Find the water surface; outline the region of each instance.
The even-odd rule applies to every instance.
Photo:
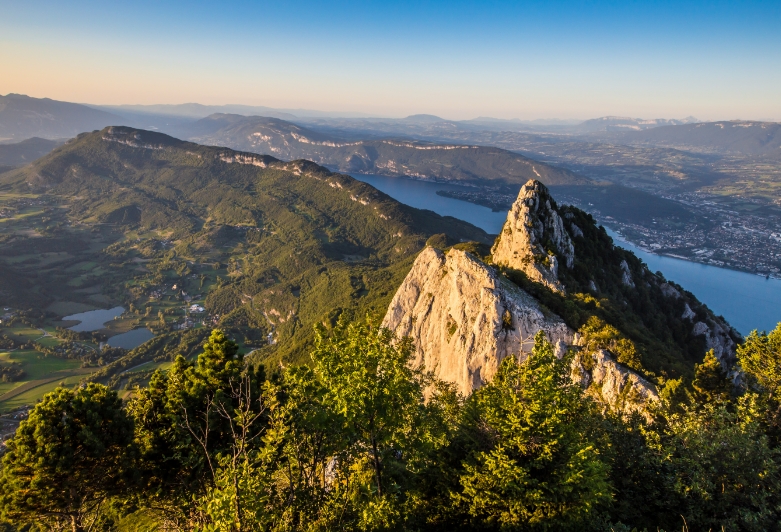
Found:
[[[154,338],[154,334],[148,329],[144,328],[139,328],[109,338],[107,342],[109,346],[122,348],[130,350],[136,348],[150,339]]]
[[[89,332],[98,330],[103,328],[104,324],[121,315],[124,311],[123,307],[118,306],[111,309],[102,309],[85,312],[63,317],[63,321],[79,321],[82,322],[69,329],[78,332]]]
[[[436,191],[441,190],[466,191],[474,191],[474,187],[429,182],[403,178],[356,174],[354,178],[367,183],[397,200],[412,207],[431,210],[443,216],[452,216],[468,222],[491,234],[499,234],[508,212],[493,212],[490,208],[463,201],[436,195]]]
[[[742,334],[747,334],[752,330],[772,330],[781,319],[781,281],[751,274],[649,253],[624,240],[614,232],[608,229],[609,233],[620,246],[633,252],[645,262],[653,272],[661,271],[667,279],[674,281],[692,293],[716,313],[721,315]],[[452,216],[471,223],[492,234],[499,234],[506,218],[507,212],[493,212],[487,207],[436,195],[437,190],[475,190],[468,187],[402,178],[355,174],[354,178],[367,183],[405,204],[418,208],[431,210],[441,215]]]
[[[607,228],[606,229],[616,244],[631,251],[645,262],[653,272],[661,271],[667,279],[674,281],[692,293],[717,314],[724,316],[731,325],[744,335],[755,329],[768,331],[773,329],[781,320],[781,281],[747,273],[655,254],[643,250],[627,241],[620,235]]]

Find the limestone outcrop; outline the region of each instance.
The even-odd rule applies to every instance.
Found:
[[[517,356],[522,359],[531,351],[535,334],[541,330],[556,347],[558,356],[562,356],[570,346],[577,345],[578,335],[557,316],[545,311],[533,297],[468,253],[455,249],[444,252],[428,247],[419,256],[392,301],[381,326],[391,329],[399,337],[411,336],[415,345],[414,365],[432,371],[438,378],[455,384],[461,393],[468,395],[492,379],[503,359],[508,356]],[[592,354],[580,353],[572,361],[572,377],[600,401],[620,412],[642,411],[643,405],[658,398],[654,386],[629,369],[617,363],[607,351],[602,350]]]
[[[492,249],[492,256],[494,263],[522,271],[532,280],[544,284],[553,290],[564,293],[564,288],[558,277],[559,260],[557,254],[564,258],[564,266],[570,269],[573,265],[575,251],[570,237],[565,229],[564,224],[555,207],[555,203],[544,185],[537,180],[529,180],[521,189],[517,198],[510,210],[503,228]],[[546,245],[554,247],[546,250]]]
[[[543,310],[535,299],[499,274],[495,270],[463,251],[452,249],[446,253],[429,247],[418,256],[411,270],[393,298],[382,325],[394,331],[397,337],[409,336],[414,340],[416,351],[414,363],[434,372],[439,379],[455,383],[460,391],[467,395],[492,379],[504,357],[531,352],[534,335],[542,329],[550,341],[562,350],[573,342],[574,332],[558,317]]]
[[[680,317],[692,323],[692,335],[704,337],[707,350],[713,349],[715,357],[719,360],[724,370],[729,372],[737,379],[738,373],[735,368],[737,340],[741,339],[739,333],[732,328],[723,318],[714,316],[709,310],[701,320],[692,308],[688,300],[684,304],[684,310]],[[674,299],[680,299],[684,296],[675,288],[666,282],[659,286],[666,297]]]
[[[519,280],[513,272],[498,269],[455,247],[444,253],[430,247],[421,252],[392,301],[382,324],[400,337],[411,337],[416,349],[413,364],[425,367],[440,379],[453,383],[466,396],[493,379],[503,358],[513,356],[524,359],[532,349],[534,336],[541,330],[556,347],[558,355],[573,350],[571,377],[607,408],[625,414],[637,412],[647,415],[647,405],[659,398],[655,386],[638,372],[617,362],[610,350],[581,347],[579,335],[539,301],[545,301],[574,320],[568,308],[585,308],[586,291],[605,299],[607,306],[628,311],[627,321],[640,328],[647,317],[682,320],[690,332],[678,354],[688,357],[692,339],[700,335],[708,349],[712,348],[725,369],[733,371],[738,334],[723,320],[681,288],[648,271],[647,267],[623,250],[618,250],[588,215],[571,206],[558,207],[543,184],[530,179],[521,190],[491,251],[493,264],[524,272],[532,284],[521,278],[522,289],[509,279]],[[641,355],[651,368],[665,362],[649,351],[667,340],[662,334],[655,345],[656,332],[648,328],[649,341]],[[533,285],[538,283],[560,293],[555,296]],[[575,254],[573,239],[581,246],[580,255]],[[559,276],[561,268],[568,268],[567,275]],[[575,307],[560,306],[561,299]],[[573,293],[566,294],[564,281]],[[642,307],[652,301],[653,308]]]
[[[645,405],[658,399],[658,394],[654,385],[633,371],[619,364],[608,351],[601,349],[591,354],[582,352],[573,360],[572,373],[572,381],[579,382],[588,394],[615,411],[625,414],[630,414],[636,412],[646,415]]]
[[[698,321],[694,323],[692,331],[695,336],[704,336],[707,349],[713,349],[715,357],[719,360],[723,368],[727,371],[733,371],[733,374],[737,374],[733,368],[736,361],[736,344],[732,336],[730,327],[724,322],[717,319],[706,318],[705,321]]]

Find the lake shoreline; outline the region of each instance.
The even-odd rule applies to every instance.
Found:
[[[687,257],[682,255],[678,255],[670,253],[660,253],[655,250],[649,249],[638,244],[630,240],[624,235],[617,230],[612,228],[610,224],[602,223],[602,225],[614,233],[611,237],[617,240],[628,244],[647,253],[661,257],[667,257],[716,268],[743,273],[772,280],[781,280],[781,275],[771,273],[769,274],[753,272],[748,270],[736,268],[728,266],[719,266]]]
[[[605,227],[615,244],[631,251],[648,265],[651,272],[661,271],[666,278],[680,285],[695,296],[717,314],[722,315],[737,330],[744,335],[754,330],[772,330],[781,319],[781,280],[741,270],[721,267],[700,262],[667,256],[642,249],[625,239],[609,227]],[[422,180],[364,174],[350,174],[356,179],[371,185],[400,202],[413,207],[430,210],[444,216],[449,216],[466,221],[494,235],[499,233],[506,219],[506,212],[494,212],[488,207],[436,194],[444,187],[460,190],[467,188],[462,185],[436,183]]]

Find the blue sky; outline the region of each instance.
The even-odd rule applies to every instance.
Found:
[[[91,103],[240,103],[280,107],[362,112],[389,117],[428,112],[451,118],[490,116],[506,118],[586,118],[611,114],[644,117],[680,117],[692,115],[702,119],[781,119],[781,2],[329,2],[61,2],[0,0],[0,93],[14,92]]]

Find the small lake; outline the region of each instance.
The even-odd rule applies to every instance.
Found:
[[[127,349],[129,350],[137,347],[149,340],[154,338],[154,334],[148,329],[144,328],[139,328],[109,338],[107,344],[112,347],[117,347]]]
[[[95,310],[72,315],[63,317],[63,321],[79,321],[82,322],[69,329],[78,332],[89,332],[98,330],[103,328],[104,324],[119,316],[124,312],[124,308],[119,306],[111,309],[103,310]]]
[[[609,233],[620,246],[633,252],[645,262],[653,272],[661,271],[666,278],[679,284],[692,293],[716,313],[721,315],[742,334],[747,334],[752,330],[772,330],[781,319],[781,281],[751,274],[649,253],[627,242],[614,232],[608,229]],[[493,212],[487,207],[436,195],[437,190],[475,190],[468,187],[409,179],[371,175],[353,174],[354,178],[367,183],[403,203],[418,208],[431,210],[441,215],[452,216],[476,225],[491,234],[499,234],[506,218],[507,212]]]

